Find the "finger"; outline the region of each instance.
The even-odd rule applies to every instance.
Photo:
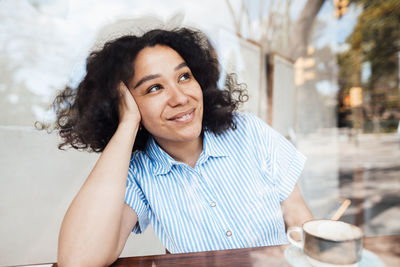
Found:
[[[125,84],[125,83],[121,81],[119,84],[118,89],[120,96],[123,96],[126,92],[128,89]]]

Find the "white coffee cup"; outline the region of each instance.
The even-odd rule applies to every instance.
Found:
[[[288,239],[291,244],[303,250],[311,264],[314,266],[357,266],[357,263],[360,261],[362,252],[362,243],[363,233],[359,227],[344,222],[331,220],[312,220],[303,224],[303,227],[290,227],[287,232]],[[297,232],[302,235],[301,241],[295,241],[290,234]]]

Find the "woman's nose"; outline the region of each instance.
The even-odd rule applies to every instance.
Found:
[[[169,89],[169,103],[171,106],[175,106],[182,105],[186,104],[189,100],[188,96],[185,93],[179,86],[180,85],[171,85]]]

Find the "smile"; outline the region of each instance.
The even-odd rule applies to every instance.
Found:
[[[188,122],[192,120],[194,116],[194,113],[195,109],[190,110],[190,111],[178,114],[169,120],[179,122]]]

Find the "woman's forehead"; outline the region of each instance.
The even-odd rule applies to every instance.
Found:
[[[150,75],[162,75],[175,72],[176,70],[187,66],[185,61],[178,52],[168,46],[162,45],[155,45],[157,46],[143,48],[138,54],[133,63],[134,65],[134,74],[131,81],[135,84],[136,83],[145,76]]]
[[[181,63],[185,61],[179,53],[175,50],[168,46],[162,45],[155,45],[157,46],[143,48],[138,54],[134,61],[134,67],[155,67],[158,65],[171,63],[169,64],[173,65],[178,62]]]

